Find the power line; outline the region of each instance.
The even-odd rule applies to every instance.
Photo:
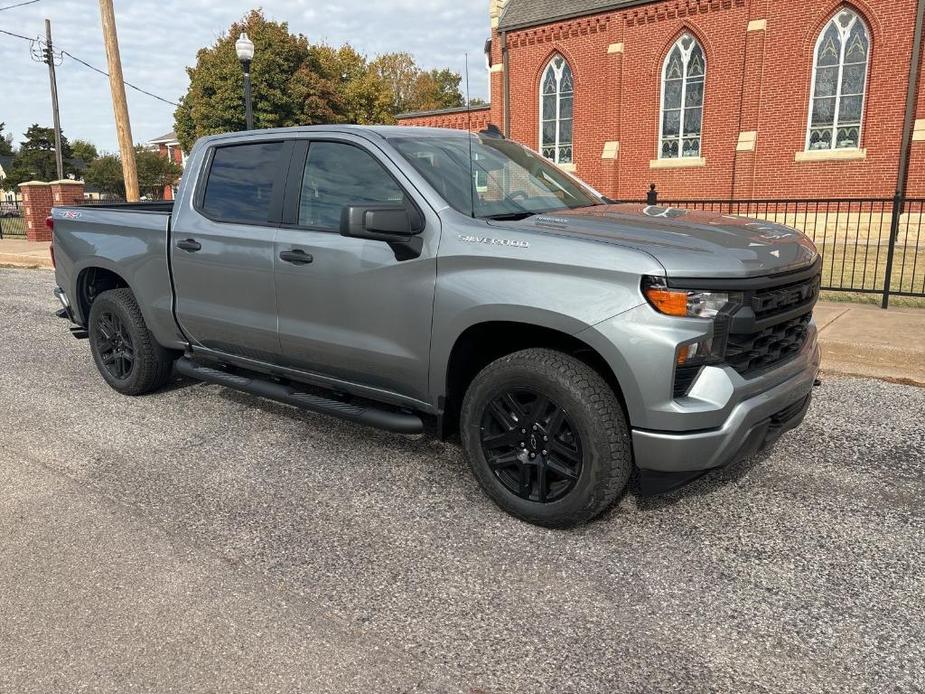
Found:
[[[0,33],[4,34],[31,42],[35,40],[34,38],[15,33],[0,29]]]
[[[127,87],[172,106],[178,106],[178,103],[162,97],[126,81],[122,81]],[[59,55],[65,55],[88,68],[104,76],[109,77],[109,73],[90,64],[67,51],[61,51]],[[33,44],[42,40],[11,32],[6,30],[0,29],[0,34],[4,34],[27,41]]]
[[[41,0],[27,0],[27,1],[3,7],[0,7],[0,11],[10,10],[15,8],[24,6],[34,4]]]
[[[124,85],[141,93],[173,106],[178,106],[179,104],[157,95],[141,88],[127,81],[123,80]],[[94,66],[66,51],[62,51],[62,54],[67,56],[88,68],[109,78],[109,73]]]

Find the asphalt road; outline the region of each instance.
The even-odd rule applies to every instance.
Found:
[[[362,692],[923,691],[925,685],[925,390],[868,380],[828,379],[818,393],[804,427],[784,437],[772,455],[707,477],[678,493],[656,499],[626,498],[601,520],[575,531],[549,531],[518,522],[499,511],[481,494],[455,446],[389,435],[214,387],[181,382],[155,395],[130,400],[111,391],[96,374],[86,342],[74,340],[53,313],[50,272],[0,270],[0,691],[263,691]]]

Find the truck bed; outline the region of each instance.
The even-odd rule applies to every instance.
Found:
[[[146,322],[160,343],[166,346],[174,346],[178,341],[178,331],[172,315],[172,292],[168,261],[170,224],[173,201],[55,207],[52,211],[54,222],[54,244],[59,283],[71,297],[81,297],[81,277],[85,269],[97,268],[94,272],[112,272],[134,291]],[[75,307],[79,322],[86,323],[88,317],[82,314],[78,300]]]

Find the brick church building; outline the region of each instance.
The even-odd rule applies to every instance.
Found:
[[[656,183],[663,198],[734,198],[891,197],[897,187],[918,0],[570,0],[490,0],[491,41],[486,45],[491,79],[491,105],[467,114],[464,109],[401,116],[401,123],[477,129],[489,121],[611,197],[642,199],[650,183]],[[909,195],[925,195],[925,94],[913,84],[917,108],[908,125],[911,134]]]

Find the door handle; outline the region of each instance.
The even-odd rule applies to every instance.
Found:
[[[176,246],[180,249],[190,252],[195,252],[201,249],[201,244],[193,239],[186,239],[177,242]]]
[[[294,250],[282,251],[279,255],[280,259],[286,262],[298,265],[308,264],[313,262],[313,256],[301,250],[296,249]]]

